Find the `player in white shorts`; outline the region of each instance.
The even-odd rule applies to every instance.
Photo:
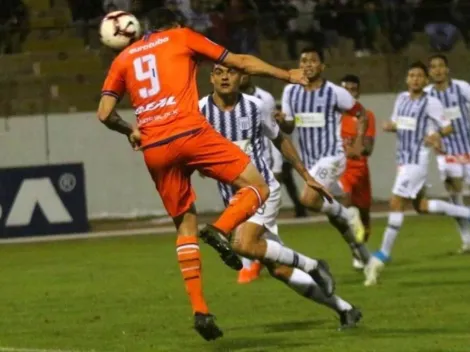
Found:
[[[409,67],[406,80],[408,91],[399,94],[396,100],[391,120],[384,125],[384,131],[396,133],[397,137],[397,155],[398,171],[392,191],[392,196],[390,202],[390,211],[380,250],[374,253],[365,269],[366,280],[365,286],[376,285],[379,274],[390,257],[392,248],[404,219],[404,210],[407,202],[411,201],[415,210],[419,213],[443,214],[457,218],[470,219],[470,209],[466,207],[439,200],[427,199],[424,193],[424,187],[426,182],[429,154],[432,148],[442,150],[441,138],[452,134],[452,125],[449,119],[445,117],[441,102],[424,91],[428,79],[427,66],[421,62],[416,62]]]
[[[470,99],[470,84],[461,80],[451,79],[449,76],[449,70],[447,57],[441,54],[430,56],[429,63],[429,73],[433,83],[424,89],[435,98],[439,99],[444,107],[444,115],[451,120],[454,133],[442,139],[444,153],[436,157],[441,178],[450,197],[451,202],[458,205],[464,205],[463,200],[463,188],[470,175],[470,113],[469,109]],[[458,253],[470,253],[470,222],[465,219],[460,219],[456,218],[462,243]]]
[[[282,110],[286,115],[286,119],[295,122],[302,159],[310,174],[329,190],[336,185],[345,169],[346,161],[340,130],[342,112],[358,117],[358,136],[351,148],[350,155],[359,157],[363,151],[363,139],[367,124],[365,109],[359,104],[346,89],[323,79],[322,74],[325,68],[322,51],[312,48],[306,48],[301,53],[299,67],[305,70],[305,76],[311,81],[306,87],[290,84],[285,87],[282,98]],[[301,196],[302,204],[311,210],[326,214],[333,225],[340,232],[352,251],[354,256],[367,263],[370,255],[365,245],[357,242],[356,238],[363,238],[365,229],[360,219],[358,212],[350,212],[337,201],[330,203],[324,202],[317,192],[305,186]]]
[[[279,113],[276,109],[276,105],[274,97],[268,92],[253,84],[249,75],[244,74],[241,78],[240,86],[240,90],[242,93],[254,96],[262,101],[268,113],[274,117],[278,123],[279,121],[277,117]],[[279,150],[274,146],[272,142],[268,137],[264,137],[264,158],[268,166],[273,173],[275,178],[279,181],[282,171],[283,157]],[[263,267],[259,261],[253,261],[247,258],[242,258],[243,267],[238,274],[237,282],[241,284],[245,284],[257,279],[258,278]],[[279,124],[281,129],[285,132],[291,132],[291,126],[281,122]],[[278,192],[280,194],[280,188]]]
[[[309,299],[329,307],[339,313],[342,327],[354,326],[361,318],[361,312],[345,301],[333,294],[334,283],[326,265],[323,261],[309,258],[284,246],[279,237],[276,219],[280,206],[280,185],[267,166],[263,156],[264,148],[263,138],[267,136],[311,186],[318,188],[316,183],[304,167],[291,141],[285,138],[270,111],[266,110],[264,103],[256,97],[240,93],[239,88],[241,75],[238,71],[219,65],[215,65],[211,74],[211,82],[214,88],[212,94],[200,100],[200,109],[211,125],[225,137],[235,143],[250,156],[251,160],[264,177],[270,188],[270,194],[266,202],[256,214],[239,227],[233,235],[232,248],[243,257],[260,260],[267,268],[273,277],[285,283],[296,292]],[[234,191],[230,185],[217,183],[225,204],[229,207]],[[330,195],[325,191],[324,195],[331,200]],[[312,263],[315,270],[311,270]]]

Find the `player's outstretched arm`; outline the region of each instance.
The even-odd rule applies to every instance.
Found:
[[[278,124],[281,130],[285,133],[290,135],[293,131],[295,128],[295,121],[293,120],[286,120],[286,114],[279,110],[275,110],[274,115],[274,117]]]
[[[272,141],[275,146],[287,160],[287,161],[291,163],[299,175],[304,179],[308,186],[318,191],[324,198],[330,202],[333,200],[333,196],[322,185],[315,181],[314,177],[311,177],[308,171],[305,167],[301,160],[293,143],[280,132],[276,138]]]
[[[382,128],[384,132],[395,133],[397,132],[397,127],[395,122],[393,121],[388,121],[384,123]]]
[[[295,69],[287,70],[276,67],[254,56],[241,54],[228,53],[222,61],[222,64],[226,66],[236,68],[248,74],[262,76],[269,76],[281,80],[295,84],[308,85],[308,80],[304,75],[304,71],[300,69]]]
[[[107,127],[112,130],[125,135],[128,136],[133,132],[133,128],[131,124],[122,119],[119,115],[115,110],[117,100],[114,96],[104,95],[101,99],[99,105],[97,115],[99,120]]]

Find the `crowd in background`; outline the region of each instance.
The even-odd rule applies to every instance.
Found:
[[[366,56],[379,52],[398,52],[407,47],[412,40],[414,32],[423,31],[428,35],[430,50],[443,52],[451,50],[460,37],[470,49],[469,27],[470,19],[470,0],[67,0],[70,8],[73,20],[85,42],[86,47],[90,45],[89,40],[90,27],[95,29],[103,15],[115,10],[132,11],[145,21],[146,15],[155,7],[166,6],[177,12],[182,22],[206,35],[235,52],[255,54],[259,52],[259,42],[261,37],[270,40],[285,40],[289,58],[297,58],[297,41],[302,40],[331,51],[337,50],[342,38],[352,39],[356,57]],[[9,38],[13,33],[19,35],[22,43],[29,33],[29,12],[22,0],[0,0],[0,43],[2,53],[16,52]],[[52,6],[55,0],[50,0]]]

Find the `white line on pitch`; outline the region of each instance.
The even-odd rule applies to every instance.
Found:
[[[176,232],[174,226],[164,226],[166,227],[153,228],[153,227],[130,229],[124,230],[106,231],[92,232],[88,233],[72,234],[41,236],[14,238],[4,239],[0,239],[0,244],[30,243],[47,242],[72,240],[89,239],[97,238],[118,237],[141,235],[149,235],[153,234],[158,235]],[[288,219],[278,219],[278,225],[295,225],[311,223],[319,223],[326,222],[327,218],[323,216],[315,216],[317,217],[312,217]],[[370,214],[372,218],[385,218],[388,216],[388,212],[374,212]],[[417,215],[415,211],[406,211],[405,215],[410,216]],[[198,227],[202,228],[203,224]]]

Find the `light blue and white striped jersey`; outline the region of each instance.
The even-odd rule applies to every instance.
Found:
[[[286,120],[291,120],[295,119],[298,136],[298,140],[303,161],[307,168],[311,169],[320,158],[342,154],[344,153],[343,144],[341,137],[341,122],[342,112],[349,110],[354,107],[356,101],[349,92],[345,89],[326,80],[320,88],[310,91],[305,90],[304,86],[290,84],[285,87],[282,96],[282,110],[286,115]]]
[[[211,95],[206,96],[199,101],[199,108],[203,115],[205,115],[209,123],[221,134],[226,138],[239,146],[246,154],[250,156],[251,160],[263,176],[266,181],[270,186],[278,184],[264,158],[264,138],[265,136],[272,140],[278,137],[280,131],[278,125],[261,100],[253,96],[240,93],[238,101],[234,108],[229,111],[223,111],[215,104]],[[218,187],[224,202],[227,205],[235,192],[231,185],[224,184],[219,182]]]
[[[442,91],[438,90],[432,85],[428,86],[425,90],[432,96],[440,100],[444,108],[444,115],[451,121],[453,129],[453,133],[443,138],[444,150],[447,155],[460,156],[470,156],[470,115],[468,103],[470,105],[470,86],[467,82],[459,80],[451,79],[448,88]]]
[[[444,110],[442,105],[439,100],[425,93],[419,98],[415,99],[411,99],[409,92],[402,92],[397,97],[391,119],[396,124],[397,132],[397,162],[399,165],[408,164],[424,164],[428,162],[428,156],[431,149],[424,145],[424,137],[437,130],[450,125],[450,121],[444,115]]]

